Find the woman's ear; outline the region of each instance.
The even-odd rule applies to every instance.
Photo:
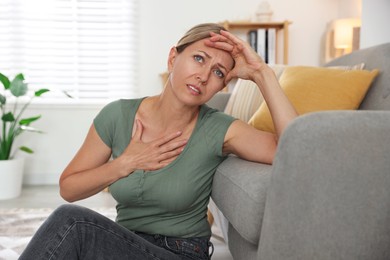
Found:
[[[171,72],[174,64],[175,59],[178,53],[177,54],[177,50],[176,47],[172,47],[170,50],[168,60],[168,72]]]

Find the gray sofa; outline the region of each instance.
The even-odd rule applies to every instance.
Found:
[[[280,140],[273,166],[250,162],[231,156],[220,165],[214,177],[212,199],[229,222],[228,235],[228,246],[235,260],[263,259],[265,260],[294,259],[390,259],[390,110],[390,51],[390,43],[388,43],[354,52],[333,61],[326,66],[351,65],[364,62],[367,70],[378,68],[380,73],[373,83],[358,111],[328,111],[311,113],[298,117],[286,130]],[[227,102],[227,94],[215,98],[219,101]]]

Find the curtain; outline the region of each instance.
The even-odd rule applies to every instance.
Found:
[[[137,19],[137,0],[0,0],[0,72],[11,77],[19,73],[23,73],[30,89],[47,88],[51,90],[47,98],[54,103],[65,99],[64,91],[80,101],[101,100],[120,98],[129,98],[137,96]]]

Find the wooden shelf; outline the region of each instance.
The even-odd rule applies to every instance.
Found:
[[[258,22],[242,21],[225,21],[220,23],[229,31],[239,30],[243,30],[247,31],[255,29],[263,28],[267,29],[271,28],[275,28],[277,32],[277,39],[279,34],[278,32],[282,30],[283,32],[283,62],[284,64],[288,64],[288,37],[289,37],[288,33],[288,29],[289,25],[293,22],[285,20],[287,21],[279,22],[270,22],[262,23]]]

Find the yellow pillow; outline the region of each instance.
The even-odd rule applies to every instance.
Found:
[[[371,83],[378,73],[377,69],[371,71],[363,70],[349,70],[330,68],[296,66],[285,68],[279,82],[285,93],[300,115],[310,112],[325,110],[348,110],[357,109],[362,101]],[[269,109],[264,101],[259,108],[251,118],[249,124],[262,131],[274,132],[274,127]]]

